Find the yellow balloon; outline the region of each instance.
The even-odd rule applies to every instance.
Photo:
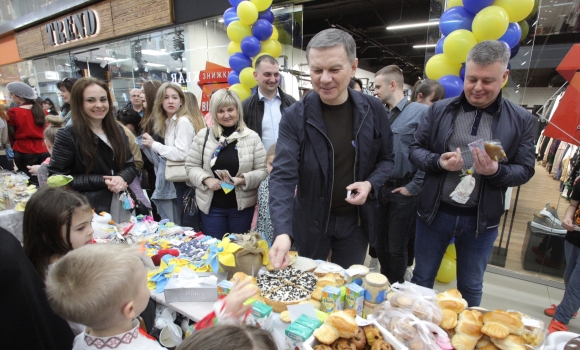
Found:
[[[505,9],[509,17],[509,22],[518,22],[524,19],[531,13],[534,8],[534,0],[495,0],[493,5],[501,7]]]
[[[242,52],[241,49],[240,44],[241,43],[232,41],[228,44],[227,49],[228,53],[230,56],[235,53],[238,52]]]
[[[510,22],[508,14],[502,7],[496,6],[490,6],[481,10],[475,17],[472,23],[472,31],[478,41],[491,40],[498,40],[506,31]]]
[[[258,10],[252,2],[248,1],[243,1],[238,4],[237,10],[237,15],[241,22],[247,25],[252,25],[258,18]]]
[[[478,42],[476,38],[473,33],[467,30],[463,29],[459,29],[452,32],[445,38],[443,47],[443,51],[446,57],[451,61],[458,63],[462,63],[466,61],[467,55],[469,52]]]
[[[446,254],[450,256],[452,259],[456,259],[457,257],[455,244],[450,244],[452,245],[449,245],[446,251]]]
[[[425,67],[425,71],[429,79],[437,80],[442,77],[446,75],[452,75],[459,76],[459,72],[461,67],[461,64],[449,60],[446,55],[442,54],[437,54],[430,58]]]
[[[280,43],[276,40],[270,39],[261,42],[262,48],[262,52],[264,52],[270,54],[273,58],[278,58],[282,52],[282,47]]]
[[[271,37],[268,39],[277,40],[278,40],[278,38],[279,34],[277,29],[274,25],[273,27],[273,31]]]
[[[247,67],[242,70],[239,75],[239,79],[241,84],[245,87],[251,89],[257,85],[257,81],[255,79],[253,75],[255,69],[251,67]]]
[[[256,60],[260,57],[264,55],[270,55],[270,54],[265,52],[261,52],[253,58],[252,63],[252,67],[255,68]]]
[[[506,87],[509,79],[509,76],[508,76],[505,81],[503,85],[502,84],[502,88]]]
[[[436,278],[439,282],[444,283],[448,283],[452,281],[456,278],[456,262],[448,257],[444,256],[437,274]]]
[[[272,0],[250,0],[256,7],[259,12],[264,11],[269,7],[271,6],[272,2]]]
[[[447,5],[447,9],[458,6],[463,6],[463,4],[462,0],[448,0]]]
[[[245,100],[246,98],[250,97],[251,93],[250,89],[240,84],[235,84],[231,86],[230,86],[229,90],[234,92],[237,94],[241,101]]]
[[[229,24],[227,28],[227,35],[230,40],[237,43],[240,43],[242,39],[248,36],[252,35],[251,30],[251,29],[248,25],[244,24],[240,21],[234,21]]]

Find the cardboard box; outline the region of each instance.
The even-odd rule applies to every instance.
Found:
[[[166,302],[170,303],[177,302],[214,302],[218,300],[217,283],[214,285],[192,282],[185,282],[181,281],[177,278],[170,278],[165,288],[164,294]],[[217,282],[222,280],[227,276],[224,274],[220,274],[216,275],[212,273],[197,273],[198,276],[202,278],[206,277],[215,276],[217,277]]]
[[[315,319],[311,317],[305,315],[301,315],[295,322],[296,323],[309,328],[313,330],[315,330],[320,327],[322,323],[319,319]]]
[[[335,310],[341,310],[343,309],[341,301],[341,289],[336,287],[326,286],[323,290],[322,294],[321,303],[321,311],[328,313],[330,313]]]
[[[292,323],[286,328],[285,333],[285,343],[284,350],[301,350],[306,349],[305,342],[310,338],[311,338],[314,331],[309,328],[296,323]]]
[[[233,284],[231,281],[227,280],[222,280],[224,281],[219,282],[217,286],[217,289],[218,297],[228,295],[233,285]]]
[[[254,302],[252,305],[252,311],[248,316],[245,323],[254,326],[258,328],[264,329],[272,333],[274,329],[273,312],[273,308],[270,306],[260,302]]]
[[[344,306],[345,310],[348,309],[354,309],[360,317],[363,312],[364,298],[364,294],[365,290],[362,287],[355,283],[351,283],[346,286],[346,294]]]

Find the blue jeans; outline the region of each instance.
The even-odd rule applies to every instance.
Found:
[[[564,275],[565,289],[565,293],[561,302],[558,306],[554,315],[554,319],[563,323],[568,324],[574,313],[577,312],[580,307],[580,249],[567,241],[565,243],[565,251],[567,264]]]
[[[489,256],[498,233],[497,227],[488,230],[477,234],[477,216],[460,216],[448,214],[439,211],[429,226],[418,218],[416,226],[415,248],[416,254],[415,258],[416,264],[411,282],[429,288],[433,288],[434,282],[444,254],[452,238],[455,237],[455,243],[457,255],[457,288],[470,307],[479,306],[481,301],[484,274]]]
[[[239,211],[237,208],[225,209],[215,207],[211,207],[207,215],[199,210],[201,221],[202,231],[204,235],[211,236],[220,239],[227,233],[245,233],[250,230],[255,208],[253,206]]]

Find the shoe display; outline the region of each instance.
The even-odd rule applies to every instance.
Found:
[[[531,226],[542,230],[550,233],[559,234],[565,234],[568,232],[559,224],[558,224],[546,216],[534,214],[534,218],[532,222],[531,221]]]
[[[541,212],[540,210],[540,215],[547,217],[559,225],[561,225],[561,222],[558,216],[558,215],[557,211],[555,207],[550,206],[550,203],[547,203],[545,207]]]
[[[534,252],[537,256],[541,257],[545,256],[545,254],[546,252],[542,250],[537,246],[533,246],[532,248],[532,252]]]
[[[539,256],[535,258],[535,260],[536,262],[550,268],[555,268],[557,269],[561,267],[561,262],[557,262],[547,257],[539,257]]]
[[[552,304],[551,307],[544,310],[544,313],[546,316],[553,317],[556,311],[557,306],[556,304]],[[576,318],[578,314],[578,312],[575,312],[572,318]]]
[[[548,328],[548,333],[550,334],[554,332],[561,331],[568,331],[568,327],[564,324],[554,319],[553,318]]]
[[[408,282],[410,282],[413,276],[413,268],[411,267],[407,267],[407,268],[404,275],[404,280]]]

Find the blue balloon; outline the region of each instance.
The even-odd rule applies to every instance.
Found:
[[[474,14],[476,14],[484,8],[493,5],[494,1],[495,0],[463,0],[463,7],[468,11]]]
[[[459,72],[459,75],[462,80],[466,80],[465,79],[466,63],[462,63],[462,65]]]
[[[224,23],[227,27],[231,22],[238,20],[239,20],[236,10],[234,7],[231,7],[226,10],[223,15]]]
[[[445,98],[455,97],[460,95],[463,90],[463,81],[460,77],[453,75],[447,75],[442,77],[438,80],[444,88],[445,92]]]
[[[272,35],[273,31],[273,27],[271,23],[268,21],[264,19],[258,19],[252,26],[252,35],[258,39],[259,41],[263,41],[269,39]]]
[[[228,75],[228,83],[230,86],[235,84],[239,84],[240,82],[239,78],[239,74],[237,72],[233,71]]]
[[[509,24],[508,28],[505,33],[502,37],[497,40],[499,40],[504,42],[507,43],[510,48],[510,49],[517,45],[519,42],[522,34],[520,25],[519,24],[514,22]]]
[[[266,20],[270,23],[272,24],[274,21],[274,14],[269,10],[271,9],[267,9],[267,10],[260,12],[259,11],[258,20],[262,19]]]
[[[443,46],[445,38],[445,36],[442,36],[438,41],[435,47],[435,54],[443,54]]]
[[[520,47],[519,43],[509,50],[511,51],[510,58],[511,59],[516,56],[519,51]]]
[[[511,70],[511,62],[508,62],[507,69],[510,70]]]
[[[444,12],[441,17],[439,26],[441,31],[443,35],[447,36],[452,32],[458,29],[462,29],[471,30],[472,23],[475,15],[466,10],[463,7],[457,6],[449,9]]]
[[[229,0],[229,2],[234,8],[238,8],[237,7],[239,4],[240,3],[245,0]]]
[[[248,57],[242,53],[238,52],[237,52],[230,56],[229,60],[229,64],[232,69],[239,74],[244,68],[251,67],[252,65],[252,60]]]
[[[260,53],[261,49],[261,44],[259,39],[253,36],[248,36],[244,38],[243,38],[240,44],[241,49],[243,54],[247,56],[248,57],[252,57]],[[270,26],[271,28],[271,24],[268,23]]]

